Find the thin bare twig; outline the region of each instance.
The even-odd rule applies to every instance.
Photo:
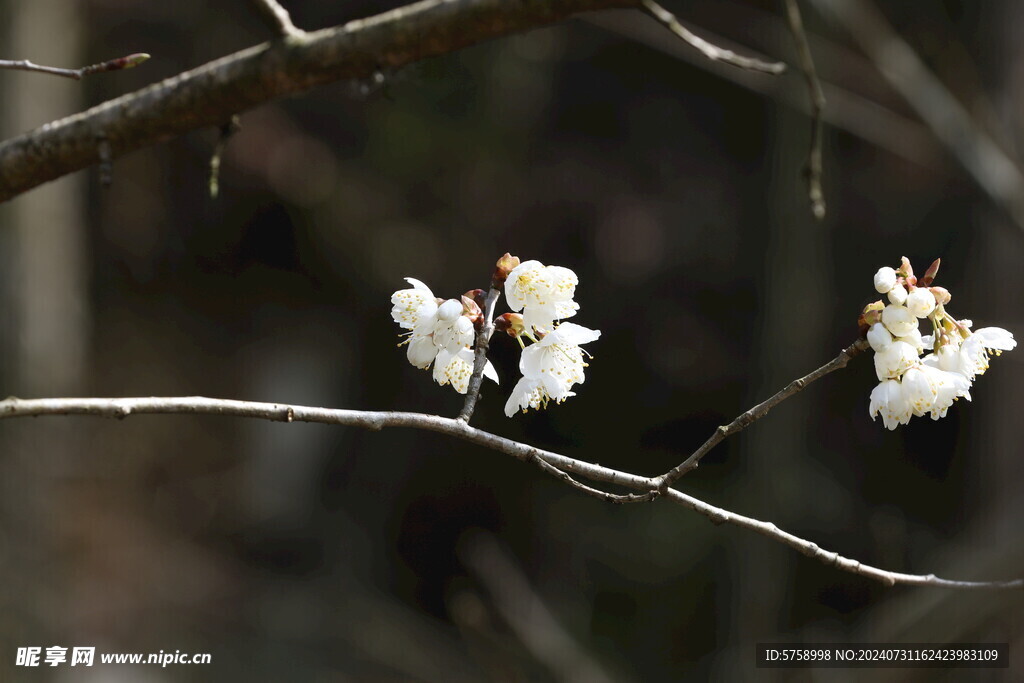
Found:
[[[535,456],[532,461],[543,471],[560,479],[572,487],[588,495],[612,503],[619,504],[651,502],[661,493],[657,489],[653,489],[645,494],[616,494],[585,485],[572,477],[566,472],[552,465],[539,456]]]
[[[500,296],[500,291],[493,286],[489,291],[485,304],[483,314],[483,323],[476,332],[475,339],[474,368],[470,379],[464,404],[462,409],[457,419],[468,422],[474,411],[478,401],[483,379],[483,373],[486,366],[490,340],[495,329],[494,318],[494,313],[497,301]]]
[[[260,14],[270,28],[283,37],[293,37],[302,36],[305,32],[299,29],[293,24],[289,12],[275,0],[252,0]]]
[[[693,33],[679,22],[675,16],[653,0],[642,0],[642,6],[645,12],[662,24],[690,45],[705,55],[709,59],[723,62],[741,68],[776,75],[780,74],[785,71],[786,65],[781,62],[770,62],[751,57],[741,56],[730,50],[719,47],[707,41]]]
[[[660,490],[664,491],[681,477],[698,466],[700,461],[706,454],[727,437],[740,431],[764,416],[775,406],[799,392],[813,382],[836,370],[846,367],[849,361],[868,348],[867,340],[859,340],[843,350],[836,358],[805,376],[794,381],[765,401],[744,412],[727,425],[719,426],[709,439],[684,461],[664,474],[656,478]]]
[[[822,186],[822,113],[826,104],[825,96],[814,63],[797,0],[785,0],[787,21],[795,42],[801,67],[806,80],[810,98],[811,116],[811,139],[805,171],[812,213],[818,221],[825,217],[826,207]]]
[[[20,70],[59,76],[75,80],[79,80],[86,76],[98,73],[121,70],[135,67],[149,59],[151,55],[144,53],[136,53],[127,56],[113,59],[101,63],[75,69],[69,69],[39,65],[27,60],[0,60],[0,69]]]
[[[511,456],[526,463],[538,458],[563,471],[575,473],[596,481],[649,493],[660,488],[659,478],[643,477],[536,448],[470,426],[461,420],[417,413],[379,412],[333,409],[199,397],[97,398],[58,398],[25,400],[13,397],[0,401],[0,419],[5,418],[53,415],[82,415],[121,418],[141,414],[200,414],[257,418],[283,422],[295,421],[352,426],[378,431],[384,428],[415,428],[445,434]],[[903,584],[965,589],[1024,589],[1024,579],[1005,581],[960,581],[943,579],[932,575],[917,575],[892,572],[867,565],[820,548],[817,544],[784,531],[772,523],[743,516],[709,504],[669,487],[664,494],[669,500],[702,514],[717,524],[727,523],[749,529],[831,566],[890,585]],[[843,365],[829,365],[815,372],[824,374]]]

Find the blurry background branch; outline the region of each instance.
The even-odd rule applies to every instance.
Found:
[[[264,43],[222,58],[0,144],[0,201],[4,201],[40,184],[99,162],[96,139],[107,139],[114,157],[195,129],[222,125],[230,117],[264,102],[309,90],[315,86],[343,79],[363,79],[432,56],[448,53],[493,38],[546,25],[582,12],[614,8],[661,8],[643,0],[576,0],[505,2],[498,0],[425,0],[371,17],[315,32],[289,32],[290,40]],[[764,65],[758,60],[745,60],[680,30],[671,15],[661,9],[661,19],[707,56],[778,74],[782,64]],[[280,20],[273,4],[259,4]]]
[[[967,109],[926,65],[911,46],[899,35],[881,12],[868,0],[809,0],[821,13],[843,27],[871,60],[882,75],[916,112],[973,177],[994,202],[1008,212],[1020,228],[1024,228],[1024,177],[1016,161],[976,122]]]
[[[259,418],[283,422],[304,422],[352,426],[378,431],[387,427],[415,428],[445,434],[503,453],[525,462],[542,460],[561,472],[578,474],[599,482],[649,492],[659,488],[660,479],[640,476],[540,449],[469,426],[462,420],[418,413],[334,409],[200,397],[188,397],[20,399],[13,397],[0,401],[0,418],[54,415],[84,415],[120,418],[141,414],[199,414]],[[828,565],[890,585],[902,584],[931,586],[960,589],[1024,589],[1024,579],[1004,581],[962,581],[939,578],[934,575],[918,575],[894,572],[874,567],[821,548],[814,543],[778,528],[775,524],[743,516],[712,505],[674,489],[667,489],[663,495],[674,502],[704,515],[716,524],[729,523],[755,531]]]
[[[826,211],[826,204],[822,187],[822,114],[826,102],[822,86],[817,74],[797,0],[785,0],[786,17],[796,45],[801,68],[806,79],[810,98],[811,122],[811,136],[807,161],[805,169],[812,213],[819,220],[824,218]]]

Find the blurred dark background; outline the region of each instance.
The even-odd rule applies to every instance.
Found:
[[[874,296],[871,274],[906,254],[920,271],[939,256],[955,314],[1021,334],[1022,226],[964,167],[851,38],[855,31],[813,1],[802,7],[829,101],[824,146],[827,218],[812,219],[801,174],[809,139],[806,86],[796,68],[776,79],[712,64],[636,11],[603,14],[468,49],[362,83],[340,83],[245,113],[224,155],[218,200],[207,196],[207,166],[218,132],[204,130],[116,160],[109,189],[92,168],[0,205],[0,378],[5,396],[202,395],[370,410],[391,409],[455,415],[462,399],[405,362],[387,297],[413,275],[444,297],[485,285],[495,259],[506,251],[578,272],[579,322],[603,332],[579,396],[547,412],[506,418],[501,411],[519,356],[513,344],[494,343],[502,388],[487,387],[473,422],[483,429],[604,465],[652,476],[679,462],[721,424],[832,357],[855,339],[857,313]],[[1015,671],[1024,669],[1022,595],[885,586],[817,563],[771,540],[664,503],[618,507],[588,498],[510,458],[437,435],[205,417],[139,416],[123,422],[84,418],[7,419],[0,428],[0,678],[115,681],[248,680],[582,681],[783,678],[753,668],[755,642],[1010,642]],[[1024,351],[1004,354],[947,417],[888,432],[866,415],[874,374],[868,357],[814,385],[711,453],[680,488],[717,505],[774,523],[834,551],[887,569],[965,579],[1008,579],[1023,576],[1019,407]],[[0,71],[0,131],[4,139],[268,38],[248,2],[0,1],[2,57],[72,67],[142,50],[154,55],[142,68],[75,81]],[[1022,134],[1020,3],[886,3],[884,16],[968,113],[976,131],[1015,159]],[[779,2],[665,1],[695,31],[741,50],[797,63]],[[210,666],[14,669],[16,646],[56,644],[117,652],[211,652]],[[296,24],[309,30],[397,7],[397,2],[288,0]],[[937,670],[875,671],[880,680],[946,680]],[[849,671],[832,670],[805,679],[854,680]],[[972,677],[1001,681],[1006,670]]]

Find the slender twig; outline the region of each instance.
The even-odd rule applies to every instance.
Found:
[[[299,29],[293,24],[289,12],[275,0],[252,0],[262,17],[271,29],[283,37],[295,37],[303,35],[305,32]]]
[[[585,485],[572,477],[566,472],[552,465],[539,456],[535,456],[532,460],[541,470],[560,479],[572,487],[590,496],[609,502],[618,504],[650,502],[661,493],[656,489],[652,489],[645,494],[616,494]]]
[[[417,413],[357,411],[197,397],[99,398],[58,398],[25,400],[12,397],[0,402],[0,418],[29,417],[52,415],[82,415],[121,418],[142,414],[200,414],[257,418],[283,422],[305,422],[353,426],[378,431],[384,428],[415,428],[445,434],[510,456],[525,462],[540,459],[561,470],[584,476],[592,480],[649,493],[659,489],[659,478],[643,477],[537,448],[472,427],[461,420]],[[784,531],[772,523],[746,517],[712,505],[670,487],[663,493],[668,500],[702,514],[716,524],[727,523],[749,529],[831,566],[890,585],[903,584],[933,586],[962,589],[1024,589],[1024,579],[1005,581],[958,581],[939,578],[933,575],[917,575],[892,572],[867,565],[821,548],[814,543]],[[831,372],[822,368],[819,372]]]
[[[805,170],[812,213],[819,221],[825,217],[826,207],[822,186],[822,115],[826,102],[821,82],[818,77],[803,23],[797,0],[785,0],[787,21],[795,42],[801,67],[806,81],[810,99],[811,121],[811,138]]]
[[[234,114],[229,121],[219,127],[219,133],[217,142],[210,160],[210,171],[208,187],[210,197],[213,199],[217,198],[219,191],[219,185],[220,169],[223,153],[226,147],[228,141],[240,128],[240,117]]]
[[[661,23],[687,43],[705,55],[709,59],[723,62],[741,68],[776,75],[780,74],[787,68],[783,62],[770,62],[751,57],[741,56],[730,50],[719,47],[707,41],[693,33],[679,22],[674,15],[653,0],[642,0],[642,6],[645,12]]]
[[[764,416],[775,406],[799,392],[813,382],[836,370],[846,367],[849,361],[867,349],[869,344],[864,340],[859,340],[846,348],[833,360],[810,373],[792,382],[768,399],[743,413],[727,425],[719,426],[708,440],[704,443],[684,461],[656,479],[659,489],[663,491],[688,472],[698,467],[700,461],[706,454],[727,437],[740,431]]]
[[[474,411],[478,401],[483,379],[483,373],[486,366],[490,340],[495,329],[494,318],[495,307],[500,294],[499,290],[493,287],[489,291],[484,307],[482,325],[476,330],[473,374],[470,379],[464,404],[457,419],[468,422]]]
[[[123,57],[117,58],[100,63],[76,69],[69,69],[39,65],[27,60],[0,60],[0,69],[20,70],[59,76],[75,80],[79,80],[86,76],[98,73],[128,69],[137,66],[150,58],[150,54],[142,53],[136,53]]]

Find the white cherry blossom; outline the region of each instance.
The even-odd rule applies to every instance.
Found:
[[[520,369],[524,376],[541,382],[549,396],[559,402],[565,398],[574,384],[582,384],[585,380],[584,369],[587,365],[583,358],[584,351],[579,346],[597,340],[600,336],[600,331],[594,330],[572,323],[562,323],[543,338],[523,351],[520,363]]]
[[[459,394],[466,394],[473,370],[474,354],[470,348],[463,348],[454,353],[442,348],[437,355],[433,372],[433,378],[441,387],[449,383]],[[484,369],[483,375],[498,384],[498,376],[492,364],[488,361]]]
[[[535,259],[521,263],[510,272],[504,284],[505,296],[512,311],[523,311],[523,318],[526,329],[537,328],[545,330],[550,329],[554,321],[574,316],[580,307],[573,299],[578,279],[575,273],[567,268],[556,266],[546,266]]]
[[[895,341],[882,352],[876,354],[874,358],[876,373],[879,380],[892,379],[897,379],[919,362],[917,352],[910,344],[900,341]]]
[[[956,399],[962,396],[970,400],[970,381],[960,373],[947,372],[930,365],[921,365],[907,371],[901,381],[904,397],[910,405],[914,415],[921,416],[930,413],[935,420],[945,416],[948,409]]]
[[[893,430],[899,425],[908,423],[912,415],[912,410],[909,402],[904,396],[901,384],[896,380],[889,379],[883,381],[872,390],[870,397],[869,414],[873,420],[880,414],[887,429]]]
[[[537,410],[546,408],[548,403],[552,398],[548,393],[543,382],[539,379],[530,378],[523,376],[516,384],[505,405],[504,410],[506,416],[511,417],[519,411],[525,412],[530,408]],[[556,402],[560,402],[571,396],[575,396],[574,392],[569,391],[563,394]]]

